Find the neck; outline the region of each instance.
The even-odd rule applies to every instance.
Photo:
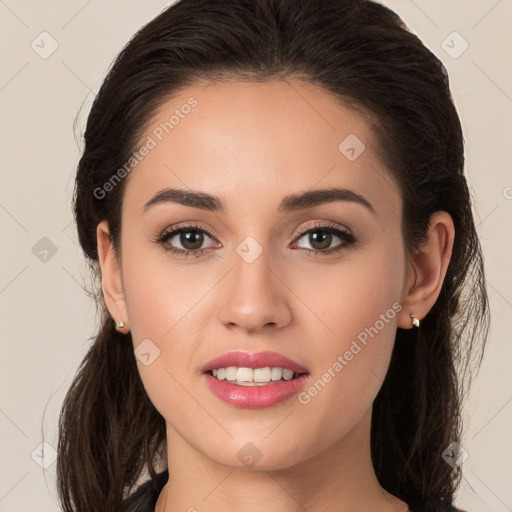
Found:
[[[241,510],[248,512],[302,512],[306,510],[313,512],[332,510],[339,512],[377,511],[382,512],[407,512],[408,508],[405,503],[384,490],[378,482],[371,463],[370,441],[371,409],[352,430],[339,441],[297,465],[286,467],[286,461],[266,470],[234,468],[219,464],[194,449],[168,424],[167,433],[169,479],[158,500],[156,512],[195,511],[207,510],[211,512],[233,512]]]

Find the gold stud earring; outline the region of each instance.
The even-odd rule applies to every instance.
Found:
[[[410,316],[412,320],[412,325],[418,328],[420,327],[420,321],[419,319],[415,317],[415,315],[411,313]]]

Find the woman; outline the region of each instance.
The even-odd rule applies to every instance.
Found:
[[[58,491],[65,511],[355,511],[451,511],[464,457],[460,414],[471,354],[483,348],[487,334],[488,312],[482,257],[464,173],[463,135],[443,65],[389,8],[367,0],[180,0],[141,29],[117,57],[90,111],[77,175],[74,208],[80,243],[98,280],[98,304],[102,304],[102,325],[67,395],[61,412],[58,453]]]

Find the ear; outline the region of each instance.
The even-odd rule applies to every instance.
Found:
[[[447,212],[437,211],[431,217],[426,239],[421,246],[414,254],[408,264],[409,270],[405,285],[403,289],[401,303],[403,308],[398,316],[397,325],[401,328],[407,329],[412,327],[411,313],[421,321],[427,315],[439,296],[451,256],[453,247],[455,230],[452,218]]]
[[[127,316],[127,311],[122,281],[121,270],[118,258],[114,250],[107,221],[103,220],[98,224],[96,232],[97,236],[97,249],[101,270],[103,295],[108,309],[112,317],[116,324],[116,330],[125,334],[129,331],[129,324]],[[117,325],[120,320],[124,323],[124,328]]]

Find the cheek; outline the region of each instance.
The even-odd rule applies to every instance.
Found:
[[[200,341],[204,335],[204,322],[205,316],[201,314],[201,300],[211,289],[215,281],[214,276],[205,277],[204,273],[195,271],[192,265],[172,263],[163,250],[158,248],[145,247],[148,243],[134,243],[127,235],[124,241],[123,254],[123,284],[133,345],[137,355],[145,346],[144,353],[148,353],[149,365],[144,364],[141,357],[136,360],[141,379],[150,399],[158,411],[165,417],[176,417],[177,413],[190,409],[190,395],[184,390],[189,389],[195,362],[193,357],[197,352]]]
[[[134,257],[126,267],[125,290],[128,314],[134,349],[137,356],[137,365],[142,382],[151,401],[157,410],[166,418],[178,416],[190,406],[190,397],[185,390],[190,388],[190,384],[193,355],[197,351],[196,342],[200,338],[195,330],[200,328],[191,324],[190,319],[194,310],[192,305],[197,302],[200,296],[187,279],[178,272],[168,273],[165,266],[150,265],[148,259],[139,262]],[[149,354],[144,362],[144,354]]]
[[[123,263],[123,281],[130,324],[134,341],[149,338],[156,340],[159,344],[164,343],[173,338],[194,314],[194,308],[211,285],[201,272],[194,271],[194,267],[186,264],[178,265],[170,259],[162,248],[146,247],[148,242],[141,243],[138,247],[127,239],[125,249],[127,256]],[[187,339],[194,339],[189,331]]]
[[[310,324],[315,326],[316,336],[311,332],[309,338],[316,340],[315,347],[308,355],[314,370],[303,395],[299,399],[309,410],[311,417],[317,418],[321,424],[327,425],[333,438],[349,430],[371,405],[383,383],[389,364],[395,339],[397,315],[402,308],[399,302],[403,262],[395,250],[383,250],[366,257],[348,257],[335,273],[324,269],[308,274],[307,287],[316,282],[321,293],[308,294],[308,307],[317,313],[317,318]]]
[[[403,276],[403,260],[396,250],[376,245],[375,249],[350,253],[336,266],[310,265],[308,269],[303,269],[301,278],[295,280],[294,290],[308,308],[299,320],[306,325],[310,325],[311,337],[317,340],[316,345],[322,348],[321,354],[326,354],[326,349],[331,355],[341,353],[349,349],[353,340],[358,340],[363,344],[373,339],[379,340],[379,344],[372,344],[372,348],[379,354],[391,348],[395,334],[397,312],[402,308],[399,303]],[[313,325],[317,335],[313,335]]]

